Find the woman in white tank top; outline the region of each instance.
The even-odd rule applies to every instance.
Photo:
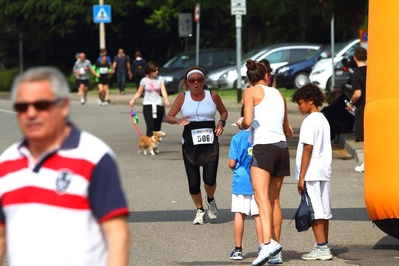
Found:
[[[204,210],[203,206],[200,186],[201,182],[200,167],[204,168],[202,176],[206,193],[205,201],[208,207],[208,217],[216,220],[218,211],[214,197],[216,186],[216,179],[219,157],[219,147],[218,136],[222,134],[228,113],[218,94],[210,91],[203,88],[205,79],[204,71],[198,67],[193,67],[187,70],[184,79],[184,84],[190,89],[183,94],[178,95],[166,117],[166,122],[183,126],[182,147],[183,158],[189,186],[189,192],[197,209],[193,224],[204,224]],[[215,123],[215,117],[217,111],[220,115],[220,119]],[[176,115],[180,112],[182,117],[177,119]]]
[[[248,80],[252,86],[244,91],[244,117],[242,123],[242,128],[251,128],[251,134],[253,145],[253,155],[250,174],[255,198],[259,208],[259,214],[263,233],[262,236],[262,243],[259,249],[258,256],[253,263],[253,265],[262,265],[268,261],[273,264],[282,263],[280,239],[282,220],[282,213],[279,200],[280,192],[284,177],[290,175],[289,154],[286,139],[291,137],[293,133],[292,128],[289,126],[287,114],[286,101],[282,94],[276,89],[267,86],[266,76],[267,72],[266,68],[263,64],[249,59],[246,64]]]

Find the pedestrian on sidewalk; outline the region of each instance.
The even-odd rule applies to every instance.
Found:
[[[130,80],[132,77],[130,61],[130,57],[124,53],[124,51],[121,47],[118,51],[118,53],[114,58],[112,67],[113,69],[113,73],[115,73],[119,89],[120,94],[124,95],[125,93],[126,80],[126,76],[128,76]]]
[[[102,54],[101,58],[101,62],[97,62],[93,65],[93,69],[97,75],[96,79],[95,80],[97,83],[98,91],[99,95],[98,102],[99,105],[104,106],[108,105],[108,103],[106,99],[106,95],[108,94],[109,86],[109,80],[110,82],[109,76],[112,72],[112,69],[107,61],[107,56]]]
[[[81,100],[81,104],[84,105],[87,99],[86,98],[89,84],[90,72],[94,73],[93,74],[93,75],[98,76],[94,71],[92,68],[91,62],[87,59],[85,53],[80,53],[78,59],[75,63],[73,68],[73,72],[75,73],[76,78],[76,82]]]
[[[357,47],[354,52],[354,60],[358,66],[351,75],[350,81],[354,92],[348,105],[348,110],[353,111],[355,105],[356,109],[354,110],[355,114],[355,119],[354,123],[355,129],[354,128],[356,142],[364,142],[364,110],[366,102],[366,85],[367,63],[367,50],[363,47]]]
[[[204,224],[204,211],[201,190],[201,180],[200,167],[204,168],[202,177],[206,194],[205,200],[208,206],[208,210],[207,214],[210,219],[217,219],[218,211],[214,196],[216,189],[216,181],[219,158],[219,144],[218,137],[223,133],[223,129],[226,123],[228,112],[218,94],[204,89],[205,74],[203,69],[199,67],[191,67],[186,72],[184,76],[184,84],[189,90],[178,95],[166,117],[166,121],[171,124],[176,124],[184,126],[182,141],[182,148],[183,158],[189,186],[189,192],[196,207],[196,216],[193,222],[195,224]],[[215,117],[217,111],[220,115],[220,119],[215,124]],[[183,117],[177,118],[176,116],[180,112]]]
[[[259,208],[259,213],[262,229],[262,243],[259,248],[258,257],[253,261],[252,265],[262,265],[271,260],[277,263],[282,263],[280,239],[282,220],[282,212],[279,198],[284,176],[290,176],[289,155],[287,140],[292,137],[293,131],[288,122],[287,107],[286,101],[283,95],[276,89],[272,87],[267,87],[268,83],[266,79],[267,70],[264,64],[251,60],[246,61],[247,71],[247,76],[251,86],[244,91],[244,117],[242,123],[244,129],[251,128],[251,141],[253,145],[253,154],[250,171],[252,184],[254,191],[255,200]]]
[[[232,197],[231,212],[235,213],[234,220],[234,237],[235,247],[230,255],[230,259],[235,260],[243,260],[242,249],[242,242],[244,230],[244,222],[247,215],[251,215],[255,221],[256,233],[258,240],[258,246],[262,243],[261,239],[262,235],[261,226],[259,216],[259,209],[254,198],[252,184],[250,178],[250,166],[252,158],[252,145],[248,140],[250,133],[250,129],[244,130],[241,127],[241,123],[243,115],[243,105],[241,111],[241,118],[236,123],[236,124],[240,131],[232,137],[228,154],[229,161],[228,164],[233,173],[232,188]]]
[[[145,73],[145,67],[147,63],[145,59],[141,56],[141,52],[140,51],[136,51],[135,55],[135,59],[133,61],[131,66],[133,74],[133,78],[135,83],[137,87],[137,91],[138,91],[142,78],[144,78],[146,74]]]
[[[315,85],[310,83],[295,91],[292,97],[292,101],[298,104],[299,111],[304,115],[308,115],[302,123],[300,130],[296,159],[295,178],[298,182],[297,189],[299,194],[307,193],[312,216],[311,226],[316,240],[316,244],[310,253],[302,255],[302,259],[307,260],[329,260],[333,258],[328,244],[329,226],[329,221],[332,217],[331,210],[331,187],[330,183],[331,173],[332,149],[330,139],[330,129],[328,121],[319,109],[324,101],[324,93]]]

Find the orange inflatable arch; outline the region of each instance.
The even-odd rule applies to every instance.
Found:
[[[399,118],[399,86],[396,85],[399,74],[399,38],[396,28],[399,24],[399,0],[387,0],[383,1],[369,0],[369,16],[368,31],[370,37],[368,41],[368,60],[365,114],[364,128],[365,126],[364,159],[365,168],[364,177],[364,192],[366,207],[371,220],[384,232],[399,239],[399,178],[396,172],[399,166]]]

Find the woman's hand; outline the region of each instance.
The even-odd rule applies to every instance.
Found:
[[[132,99],[129,103],[129,104],[132,108],[134,104],[134,99]]]
[[[191,122],[188,120],[189,116],[185,116],[187,117],[183,117],[179,119],[177,119],[177,124],[180,125],[184,125],[184,126],[189,124]]]
[[[215,132],[216,136],[218,136],[222,134],[224,130],[223,128],[223,124],[222,121],[219,121],[216,125],[214,132]]]

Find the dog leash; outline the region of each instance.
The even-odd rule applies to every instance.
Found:
[[[135,111],[134,111],[132,107],[131,110],[129,114],[130,117],[133,125],[135,129],[140,136],[144,135],[140,130],[137,125],[139,120],[137,115]]]

